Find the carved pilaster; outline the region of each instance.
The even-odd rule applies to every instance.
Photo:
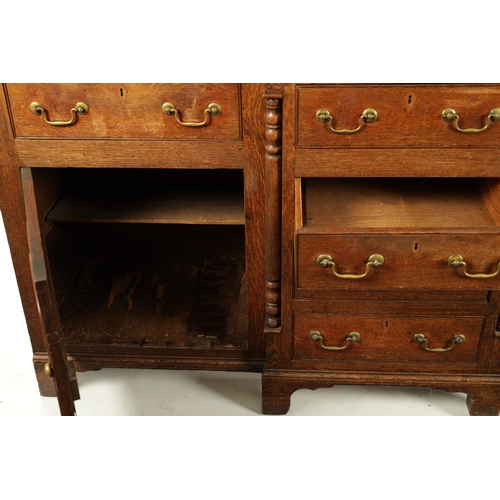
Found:
[[[281,282],[281,177],[282,159],[281,152],[282,120],[281,111],[283,94],[276,93],[272,87],[264,95],[267,108],[265,118],[266,130],[265,134],[266,138],[265,173],[265,210],[266,244],[265,250],[266,260],[266,312],[265,327],[275,329],[280,327]]]

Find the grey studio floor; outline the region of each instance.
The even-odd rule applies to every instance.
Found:
[[[261,416],[261,376],[257,373],[238,373],[194,371],[135,370],[129,369],[105,369],[95,372],[77,373],[81,398],[76,402],[77,414],[83,416],[116,416],[121,415],[150,416]],[[0,302],[1,306],[0,323],[0,415],[11,416],[54,416],[60,414],[56,398],[43,398],[39,394],[31,359],[32,353],[3,225],[0,220]],[[330,389],[300,390],[292,394],[290,411],[286,416],[411,416],[468,416],[465,394],[450,394],[425,388],[372,387],[356,386],[338,386]],[[287,418],[280,416],[268,416],[264,418]]]

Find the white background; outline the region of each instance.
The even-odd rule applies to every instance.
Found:
[[[496,492],[497,419],[390,417],[291,418],[287,417],[226,418],[42,419],[31,416],[58,414],[53,400],[38,397],[32,366],[30,346],[3,235],[0,230],[1,349],[0,410],[4,416],[0,434],[1,498],[62,498],[170,497],[181,498],[350,498],[487,498]],[[499,82],[496,34],[499,10],[494,2],[435,1],[403,2],[374,1],[246,2],[136,2],[29,2],[21,0],[2,5],[0,32],[0,81],[62,82],[81,81],[255,82],[259,81],[449,83]],[[464,400],[454,394],[435,405],[436,397],[418,390],[386,392],[372,387],[297,392],[292,399],[292,411],[317,414],[323,401],[333,398],[327,414],[414,414],[424,407],[443,415],[463,415]],[[88,415],[103,415],[108,399],[119,414],[144,414],[155,400],[171,401],[180,378],[164,393],[167,376],[134,374],[103,376],[104,372],[79,377]],[[209,382],[187,376],[187,399],[197,386],[205,384],[198,397],[228,403],[230,413],[258,415],[259,383],[246,373],[235,388],[218,377]],[[109,386],[94,391],[102,377]],[[183,397],[177,396],[175,408],[182,408]],[[247,400],[240,394],[253,393]]]

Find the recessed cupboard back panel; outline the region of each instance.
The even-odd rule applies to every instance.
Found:
[[[243,227],[149,225],[66,223],[59,223],[55,234],[47,238],[48,253],[56,287],[64,340],[70,354],[111,354],[130,353],[139,346],[145,355],[167,355],[171,349],[184,349],[186,356],[198,349],[244,350],[248,347],[247,302]],[[69,256],[60,261],[61,249],[66,249]]]

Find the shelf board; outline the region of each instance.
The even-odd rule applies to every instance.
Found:
[[[243,185],[234,183],[201,183],[173,182],[147,183],[118,182],[120,183],[106,183],[90,187],[86,185],[68,190],[62,196],[46,217],[49,222],[91,222],[189,224],[240,225],[244,224],[244,206]]]

